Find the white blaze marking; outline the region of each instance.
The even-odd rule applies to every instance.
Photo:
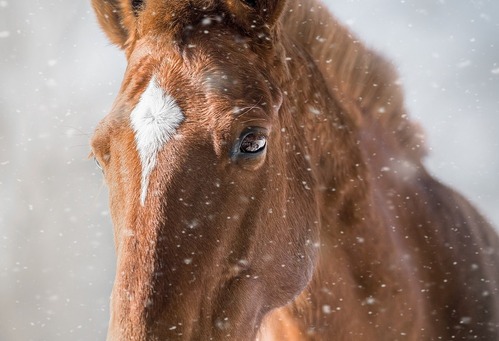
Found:
[[[149,182],[149,177],[156,164],[158,152],[162,149],[166,142],[175,134],[177,129],[184,119],[183,113],[176,103],[174,99],[166,93],[158,84],[154,76],[150,82],[147,88],[141,96],[139,102],[131,113],[131,121],[140,158],[142,167],[141,190],[141,204],[144,205],[147,193]]]

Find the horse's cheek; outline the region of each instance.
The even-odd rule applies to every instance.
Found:
[[[291,214],[280,222],[273,226],[283,226],[282,231],[285,235],[280,237],[281,243],[288,246],[284,248],[279,248],[274,251],[276,252],[272,272],[276,276],[275,281],[281,287],[283,295],[281,304],[287,304],[298,296],[308,285],[311,280],[317,262],[319,246],[318,215],[314,214],[314,209],[315,203],[312,196],[306,205],[312,207],[312,209],[307,208],[302,205],[292,205],[288,206],[287,210],[293,212],[300,212],[300,214]]]

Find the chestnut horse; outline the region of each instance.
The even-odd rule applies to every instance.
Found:
[[[103,170],[109,189],[117,256],[116,276],[112,296],[108,340],[404,340],[499,339],[499,239],[492,228],[463,197],[432,178],[421,163],[425,153],[420,130],[407,116],[397,77],[389,63],[360,44],[317,0],[92,0],[99,22],[111,41],[123,49],[129,62],[121,89],[110,114],[101,121],[92,140],[93,153]]]

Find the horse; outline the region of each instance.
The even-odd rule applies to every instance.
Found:
[[[396,72],[389,62],[360,43],[318,0],[91,0],[98,21],[110,40],[125,52],[128,64],[119,93],[109,114],[100,121],[91,140],[92,154],[102,169],[108,188],[117,259],[107,340],[404,340],[499,339],[499,238],[489,223],[465,198],[432,177],[424,167],[425,143],[422,129],[408,117]]]

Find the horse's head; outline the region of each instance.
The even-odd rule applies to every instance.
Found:
[[[284,305],[298,295],[308,283],[315,263],[319,221],[312,164],[304,143],[300,143],[300,128],[295,122],[293,94],[287,92],[286,83],[292,80],[280,36],[278,19],[284,7],[284,1],[268,0],[110,1],[92,0],[98,19],[111,40],[126,51],[128,65],[120,92],[111,112],[98,126],[92,141],[93,153],[102,167],[109,190],[117,254],[116,280],[113,289],[109,340],[218,339],[248,340],[254,337],[264,315],[273,308]]]

